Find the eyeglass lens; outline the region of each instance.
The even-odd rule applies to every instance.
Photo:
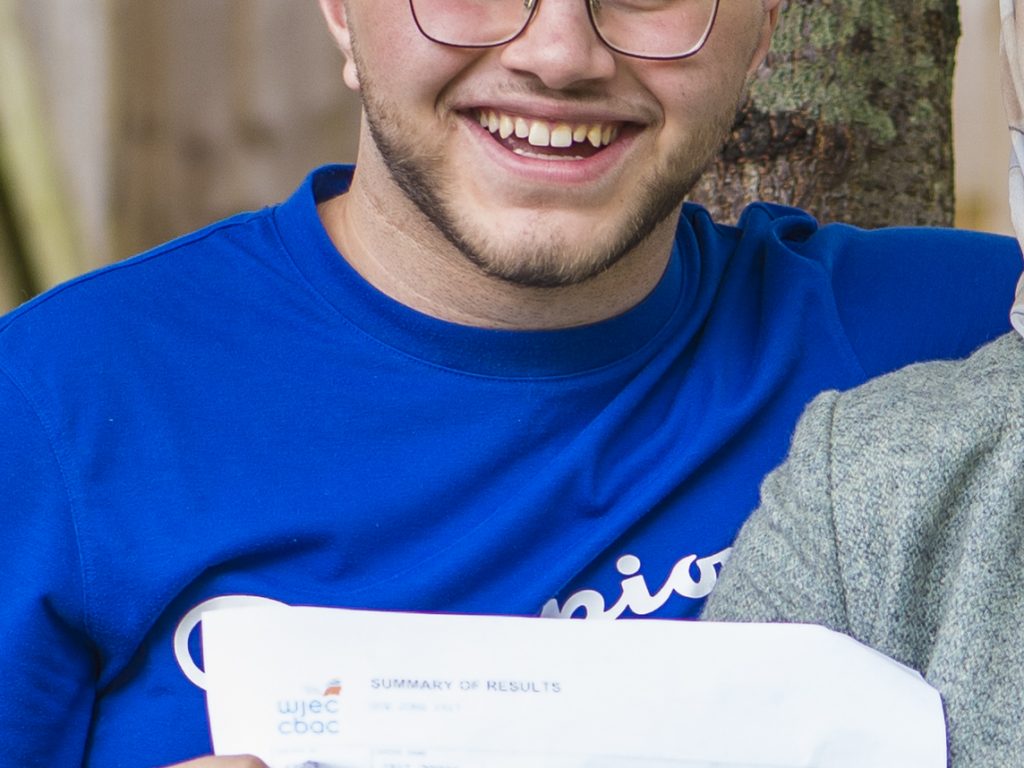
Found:
[[[719,0],[586,0],[594,28],[606,45],[621,53],[648,58],[681,58],[695,53],[703,44],[714,20]],[[536,0],[410,0],[416,23],[426,37],[443,44],[462,47],[487,47],[507,43],[520,34],[530,20]]]

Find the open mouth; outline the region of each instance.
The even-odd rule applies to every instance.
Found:
[[[580,123],[556,122],[510,114],[490,109],[474,109],[474,115],[480,125],[508,150],[520,156],[551,160],[581,160],[595,155],[611,144],[618,138],[623,127],[621,123]]]

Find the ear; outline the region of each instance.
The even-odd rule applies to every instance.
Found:
[[[758,44],[753,54],[748,71],[748,77],[752,76],[763,61],[769,50],[772,36],[777,24],[782,0],[763,0],[765,14],[762,23]]]
[[[348,21],[345,5],[345,0],[319,0],[320,7],[327,24],[330,33],[335,40],[344,57],[343,78],[347,86],[354,91],[359,91],[360,87],[359,82],[358,69],[352,47],[352,34]]]

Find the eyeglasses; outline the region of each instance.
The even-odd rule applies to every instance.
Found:
[[[644,59],[665,60],[682,59],[696,54],[705,44],[715,21],[720,0],[584,0],[592,26],[599,39],[610,49],[621,54]],[[522,34],[535,15],[541,0],[409,0],[415,23],[425,37],[437,43],[453,47],[484,48],[507,44]]]

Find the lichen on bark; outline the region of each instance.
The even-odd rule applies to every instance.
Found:
[[[823,220],[847,220],[867,227],[894,224],[951,224],[953,211],[951,96],[953,66],[959,26],[956,0],[839,0],[784,0],[771,53],[751,84],[749,95],[722,153],[690,197],[707,204],[725,218],[734,219],[750,199],[765,199],[804,207]]]

